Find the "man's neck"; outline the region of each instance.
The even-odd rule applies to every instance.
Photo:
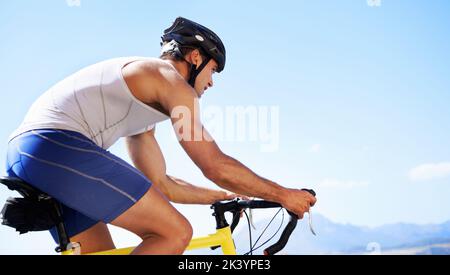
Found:
[[[172,65],[185,80],[188,81],[189,73],[189,64],[188,66],[187,62],[179,62],[169,59],[162,60]]]

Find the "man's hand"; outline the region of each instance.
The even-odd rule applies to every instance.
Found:
[[[295,189],[287,189],[285,199],[281,203],[283,207],[298,215],[299,219],[303,218],[305,212],[309,212],[310,207],[314,206],[317,200],[313,195],[306,191]]]

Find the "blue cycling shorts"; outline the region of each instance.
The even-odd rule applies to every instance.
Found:
[[[80,133],[72,131],[53,129],[46,129],[42,130],[34,130],[21,134],[10,141],[8,147],[6,166],[8,176],[19,178],[56,199],[63,205],[63,215],[68,235],[72,237],[90,228],[99,222],[109,223],[119,216],[136,203],[150,188],[153,184],[140,171],[125,161],[102,148]],[[50,230],[55,242],[58,242],[56,227]]]

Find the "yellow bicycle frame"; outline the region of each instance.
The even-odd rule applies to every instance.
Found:
[[[236,255],[236,251],[230,227],[229,226],[221,229],[217,229],[216,234],[211,234],[205,237],[200,237],[192,239],[189,245],[186,250],[193,250],[197,249],[208,248],[216,246],[220,246],[224,255]],[[87,254],[80,254],[85,255],[129,255],[136,247],[130,247],[128,248],[122,248],[99,252]],[[63,255],[74,255],[76,254],[74,250],[69,250],[61,253]]]

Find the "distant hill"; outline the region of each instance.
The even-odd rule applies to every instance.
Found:
[[[307,223],[307,219],[300,221],[288,244],[281,254],[397,254],[450,254],[450,221],[442,224],[432,225],[420,225],[400,223],[373,228],[356,226],[348,224],[341,224],[333,222],[321,215],[315,213],[314,218],[314,226],[318,236],[313,236],[309,230]],[[235,237],[238,253],[244,253],[249,250],[248,231],[245,218],[243,220]],[[276,230],[280,224],[280,220],[275,220],[263,237],[260,243],[268,239]],[[262,229],[264,229],[269,220],[264,220],[256,224],[258,231],[253,233],[253,242],[258,237]],[[262,248],[265,248],[279,238],[279,233],[270,243]],[[263,249],[259,249],[254,254],[261,254]],[[285,225],[287,221],[287,217],[285,217]]]

